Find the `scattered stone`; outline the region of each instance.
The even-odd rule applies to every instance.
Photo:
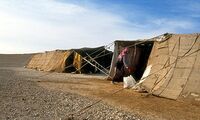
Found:
[[[76,94],[65,92],[53,90],[47,90],[39,86],[36,81],[32,80],[31,78],[27,79],[23,76],[17,74],[18,71],[10,70],[1,70],[0,73],[1,78],[0,81],[1,85],[7,87],[0,87],[1,92],[2,90],[0,98],[1,102],[0,107],[3,112],[0,112],[0,119],[45,119],[52,120],[56,119],[69,120],[113,120],[117,119],[118,120],[135,120],[136,118],[134,114],[120,110],[121,109],[103,103],[99,103],[95,105],[80,113],[76,111],[78,111],[89,105],[96,102],[96,100],[81,96]],[[73,115],[73,117],[67,117],[67,114],[75,112],[76,114]]]

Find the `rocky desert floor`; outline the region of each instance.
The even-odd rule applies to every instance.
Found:
[[[0,57],[0,119],[3,120],[41,120],[113,120],[200,120],[200,102],[179,101],[171,100],[141,93],[136,92],[130,89],[123,89],[122,83],[116,84],[117,85],[110,84],[110,81],[105,80],[106,76],[100,75],[86,75],[80,74],[58,73],[43,72],[24,68],[31,55],[2,55]]]

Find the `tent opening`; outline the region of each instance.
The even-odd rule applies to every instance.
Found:
[[[65,63],[65,67],[64,72],[69,73],[73,71],[76,71],[76,69],[73,65],[74,56],[74,52],[73,52],[66,58]]]
[[[136,58],[137,60],[135,62],[135,67],[136,65],[135,71],[131,74],[137,82],[138,81],[141,79],[144,72],[146,68],[148,61],[148,59],[150,55],[153,45],[153,41],[149,41],[141,44],[139,44],[133,47],[136,47],[136,50],[133,52],[137,52],[136,55],[137,53],[137,58]]]
[[[126,66],[127,64],[129,67],[130,72],[127,72],[127,74],[125,70],[125,75],[123,76],[132,75],[135,80],[138,81],[140,80],[146,68],[148,61],[148,59],[150,55],[154,42],[155,41],[140,41],[142,40],[134,41],[120,41],[118,40],[113,43],[115,43],[113,56],[112,59],[111,67],[110,68],[108,80],[113,80],[116,74],[116,73],[115,69],[118,58],[122,51],[126,48],[128,48],[128,50],[125,56],[124,57],[124,62],[126,62]],[[118,80],[116,81],[123,82],[123,78],[122,80],[121,77],[116,79]]]

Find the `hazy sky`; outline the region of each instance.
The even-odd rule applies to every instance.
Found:
[[[63,49],[86,47],[94,47],[108,44],[117,39],[130,39],[132,40],[140,38],[148,38],[168,32],[173,33],[189,33],[200,32],[200,0],[0,0],[0,53],[23,53],[44,51],[48,50]]]

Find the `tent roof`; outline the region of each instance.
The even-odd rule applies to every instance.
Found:
[[[106,50],[104,46],[100,46],[102,47],[90,48],[86,47],[78,49],[71,49],[71,51],[74,51],[78,53],[83,57],[87,56],[87,54],[91,55],[91,54],[95,55],[95,52],[97,54],[105,50],[106,53],[107,51],[107,53],[112,51],[108,51],[107,48]]]

